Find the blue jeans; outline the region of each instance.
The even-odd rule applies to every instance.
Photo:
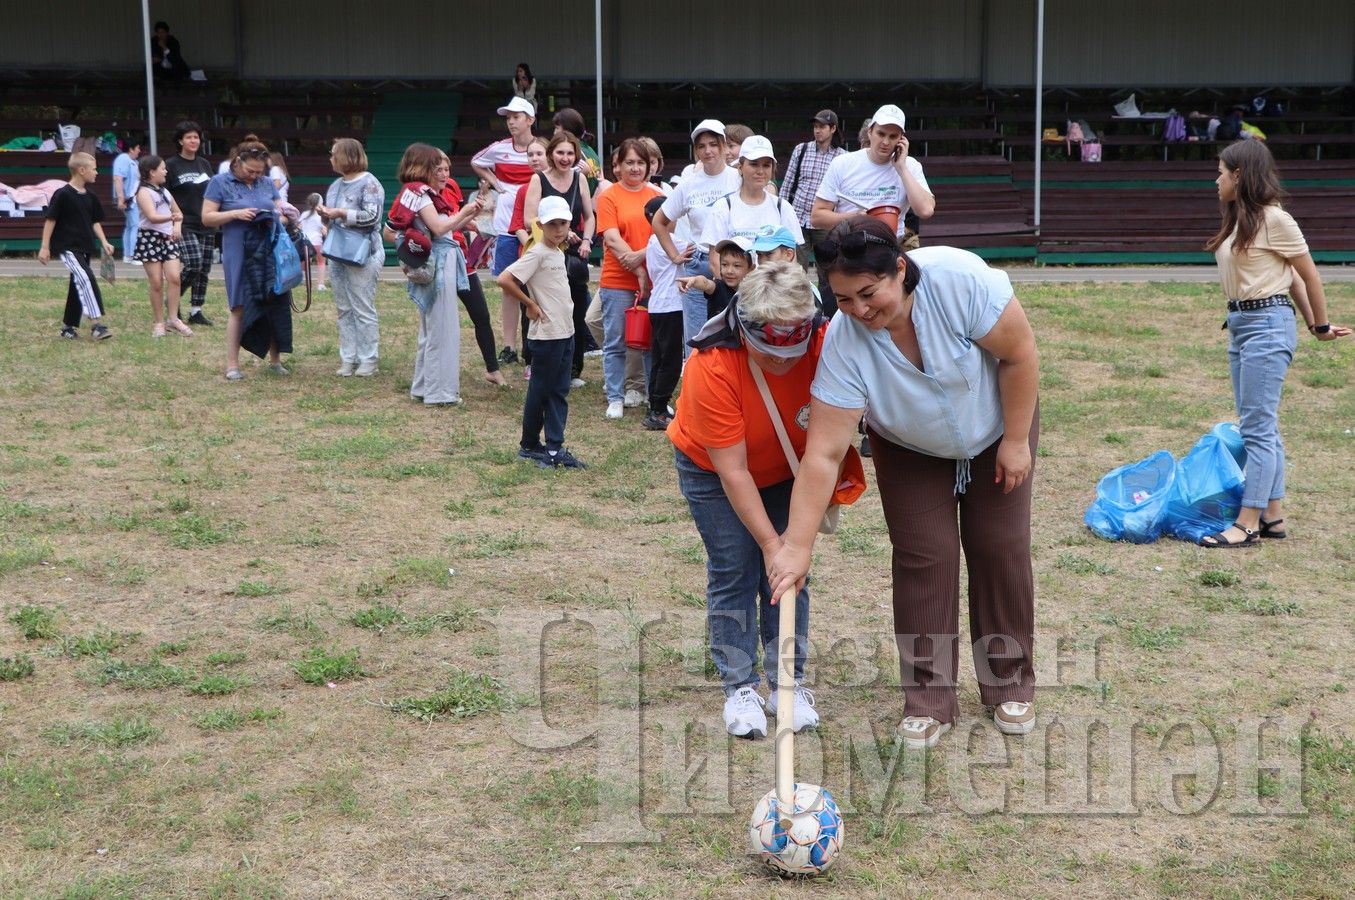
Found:
[[[500,234],[496,236],[491,269],[492,274],[496,276],[511,265],[519,258],[521,245],[516,236]]]
[[[1279,430],[1278,411],[1283,383],[1297,345],[1295,313],[1289,307],[1277,306],[1262,309],[1229,313],[1227,321],[1230,338],[1228,353],[1235,402],[1246,453],[1243,507],[1264,509],[1271,500],[1283,498],[1285,491],[1285,453]]]
[[[635,303],[635,291],[611,288],[600,288],[599,295],[602,309],[603,329],[603,366],[605,394],[609,402],[623,401],[625,393],[625,369],[627,348],[625,341],[625,311]],[[642,353],[647,383],[650,364],[650,355],[647,350]]]
[[[693,289],[683,294],[683,358],[690,354],[690,348],[687,344],[697,333],[707,320],[707,297],[701,290]],[[713,277],[708,254],[700,251],[694,251],[692,256],[683,266],[680,277],[689,277],[697,275]]]
[[[777,686],[778,609],[769,602],[770,591],[765,572],[763,553],[731,504],[716,473],[701,468],[680,450],[674,451],[680,490],[686,500],[707,552],[707,606],[712,655],[726,695],[746,685],[756,686],[760,680],[755,670],[759,643],[762,648],[765,671],[771,688]],[[780,533],[787,525],[793,480],[789,480],[759,490],[770,522]],[[802,681],[808,645],[809,594],[806,588],[796,596],[795,678]]]
[[[574,337],[560,339],[540,340],[528,339],[527,344],[532,353],[532,375],[528,383],[523,414],[521,448],[531,450],[541,449],[541,433],[544,424],[546,450],[559,450],[563,448],[568,409],[567,399],[570,387]]]
[[[130,258],[135,248],[140,219],[139,207],[134,200],[125,212],[124,227],[122,238],[122,257]]]

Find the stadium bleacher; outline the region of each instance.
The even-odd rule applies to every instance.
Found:
[[[606,145],[632,134],[649,134],[665,154],[664,175],[676,175],[689,160],[688,133],[696,122],[713,115],[749,126],[773,139],[784,164],[793,145],[808,138],[811,116],[825,106],[840,113],[848,146],[855,148],[858,127],[881,102],[897,102],[908,114],[911,151],[923,164],[938,201],[936,216],[922,224],[923,242],[961,246],[991,258],[1027,258],[1045,262],[1208,261],[1200,246],[1218,224],[1218,209],[1212,183],[1216,143],[1208,141],[1165,144],[1152,120],[1116,120],[1111,110],[1124,91],[1049,91],[1043,125],[1064,131],[1067,119],[1086,119],[1102,138],[1103,163],[1070,161],[1063,142],[1044,145],[1042,229],[1033,229],[1034,114],[1026,97],[964,85],[616,84],[605,95]],[[174,122],[191,117],[207,128],[207,156],[218,160],[236,140],[251,132],[285,155],[297,198],[332,181],[327,150],[334,137],[355,137],[367,142],[372,170],[393,190],[396,164],[405,145],[420,139],[448,148],[454,175],[467,190],[476,184],[468,162],[475,151],[507,134],[496,111],[503,99],[498,88],[475,82],[428,85],[358,83],[232,82],[224,78],[207,85],[188,85],[156,95],[162,156]],[[1264,129],[1292,196],[1290,203],[1320,261],[1355,261],[1355,225],[1345,222],[1355,186],[1355,118],[1350,91],[1286,90],[1284,114],[1254,119]],[[49,74],[44,79],[10,78],[0,86],[0,143],[19,136],[45,136],[67,121],[80,125],[86,135],[145,129],[145,96],[136,74]],[[0,152],[0,182],[15,187],[65,177],[65,153]],[[553,111],[574,104],[594,120],[592,82],[561,83],[539,96],[538,132],[548,134]],[[1175,98],[1167,92],[1139,93],[1141,109],[1166,108],[1170,102],[1216,115],[1248,92],[1195,91]],[[0,253],[36,250],[42,213],[0,215]],[[107,208],[109,235],[120,232],[121,213]],[[99,168],[107,174],[113,157],[100,154]]]

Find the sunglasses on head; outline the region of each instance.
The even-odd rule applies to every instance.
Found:
[[[262,159],[268,156],[268,151],[257,149],[245,149],[238,154],[241,159]]]
[[[853,231],[848,233],[839,240],[825,240],[815,244],[815,257],[827,264],[840,255],[850,258],[857,258],[863,255],[867,247],[872,244],[889,248],[897,252],[899,247],[895,242],[887,240],[867,231]]]
[[[745,322],[745,327],[755,333],[762,340],[769,345],[783,347],[799,345],[809,338],[815,324],[813,316],[799,323],[791,325],[782,325],[770,323]]]

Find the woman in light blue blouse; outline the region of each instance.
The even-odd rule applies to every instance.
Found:
[[[812,389],[807,445],[794,490],[789,524],[770,568],[775,597],[806,577],[814,538],[842,461],[864,411],[891,544],[894,618],[906,704],[898,735],[909,750],[932,747],[957,717],[959,565],[962,546],[968,570],[970,637],[982,701],[1003,733],[1024,735],[1034,727],[1033,580],[1030,558],[1031,475],[1038,433],[1038,358],[1033,333],[1006,275],[965,250],[933,246],[902,255],[890,226],[863,214],[840,223],[814,250],[842,313],[831,322]]]

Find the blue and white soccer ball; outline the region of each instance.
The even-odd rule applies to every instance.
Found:
[[[769,868],[783,876],[817,876],[832,866],[845,840],[844,824],[838,806],[828,791],[817,785],[798,783],[794,787],[794,805],[790,830],[782,829],[776,790],[770,791],[759,800],[750,820],[749,833],[752,849]]]

